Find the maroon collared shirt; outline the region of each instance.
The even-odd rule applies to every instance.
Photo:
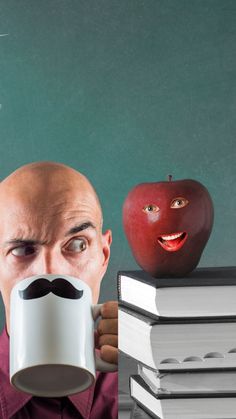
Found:
[[[68,397],[52,398],[35,397],[15,389],[9,382],[9,339],[5,327],[0,337],[0,419],[57,419],[61,418],[66,419],[117,419],[118,415],[117,399],[118,397],[118,378],[117,373],[101,373],[97,372],[97,376],[95,384],[85,391]]]

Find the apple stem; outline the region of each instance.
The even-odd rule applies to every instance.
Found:
[[[168,181],[171,182],[172,180],[172,175],[168,175]]]

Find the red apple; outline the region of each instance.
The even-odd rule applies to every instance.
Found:
[[[124,228],[130,247],[137,262],[141,268],[155,277],[178,276],[183,276],[188,274],[197,266],[212,229],[214,214],[212,201],[208,191],[202,184],[197,181],[188,179],[173,181],[170,175],[168,181],[149,183],[143,183],[136,186],[130,191],[124,203],[123,212],[123,222]]]

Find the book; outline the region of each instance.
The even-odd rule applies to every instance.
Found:
[[[209,371],[186,371],[182,372],[170,371],[166,372],[154,371],[138,363],[138,373],[147,385],[149,386],[153,393],[160,395],[175,394],[201,394],[222,393],[227,394],[232,393],[236,394],[236,370],[222,370],[220,371],[214,370],[209,373]]]
[[[144,271],[120,271],[118,274],[118,297],[121,303],[147,313],[153,316],[162,317],[179,318],[188,318],[232,316],[236,316],[236,267],[220,267],[218,268],[199,268],[184,278],[154,278]]]
[[[181,397],[166,397],[162,396],[162,397],[155,395],[148,387],[139,375],[130,376],[130,389],[131,397],[146,411],[155,418],[162,419],[235,419],[236,405],[236,394],[224,395],[225,396],[217,394],[215,396],[201,395],[190,396],[188,395],[181,395]]]
[[[174,320],[153,319],[126,307],[119,306],[119,347],[120,351],[145,365],[157,370],[180,370],[197,369],[231,368],[236,367],[236,318],[228,319],[197,319],[186,320],[182,319]]]

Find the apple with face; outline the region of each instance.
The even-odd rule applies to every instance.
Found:
[[[171,175],[167,181],[139,184],[132,189],[125,200],[123,208],[123,222],[125,233],[134,256],[141,268],[155,277],[184,276],[191,272],[197,265],[211,232],[214,218],[213,204],[209,193],[205,187],[197,181],[188,179],[173,181]]]

